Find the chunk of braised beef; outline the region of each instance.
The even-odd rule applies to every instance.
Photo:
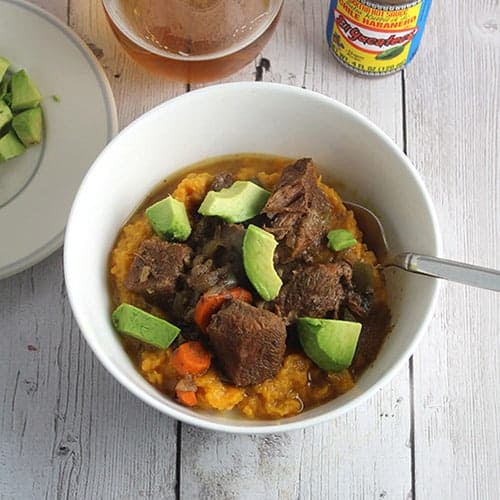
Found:
[[[215,267],[212,259],[208,258],[204,255],[198,255],[193,259],[192,266],[186,279],[188,287],[201,294],[212,288],[225,282],[228,276],[227,268],[224,267],[220,268]]]
[[[222,247],[241,255],[241,250],[242,242],[245,230],[243,224],[234,224],[228,223],[217,217],[202,217],[195,222],[190,238],[187,242],[194,250],[196,254],[203,254],[211,259],[218,248]]]
[[[231,285],[231,279],[235,284],[239,283],[242,286],[248,286],[248,282],[244,268],[242,251],[245,229],[242,224],[223,224],[220,228],[220,232],[216,232],[214,241],[217,246],[212,257],[216,267],[225,267],[227,270],[227,276],[226,283]]]
[[[221,189],[230,187],[235,181],[234,177],[232,173],[225,171],[223,171],[216,174],[213,179],[209,187],[209,191],[220,191]]]
[[[220,245],[237,254],[242,255],[242,248],[243,240],[245,233],[245,227],[241,224],[223,224],[220,229]]]
[[[230,224],[219,219],[215,224],[214,222],[204,223],[200,222],[197,227],[200,233],[205,235],[195,242],[191,242],[197,256],[193,265],[203,262],[203,269],[194,269],[192,274],[205,274],[214,269],[224,268],[219,273],[227,284],[239,282],[246,283],[246,276],[244,271],[242,255],[242,244],[245,231],[243,224]],[[205,219],[218,219],[214,217]],[[212,261],[209,263],[205,261]]]
[[[206,242],[212,240],[218,227],[223,223],[222,219],[215,217],[200,216],[197,214],[194,215],[194,221],[191,234],[186,243],[195,250],[195,253],[199,253],[198,250],[204,246]]]
[[[141,295],[147,300],[156,303],[164,303],[168,300],[175,290],[177,280],[184,270],[191,259],[192,251],[190,247],[184,244],[167,242],[156,239],[149,239],[142,242],[134,256],[131,266],[124,282],[126,288]]]
[[[234,385],[243,386],[259,383],[276,375],[281,366],[285,351],[286,343],[286,329],[284,321],[275,314],[269,311],[257,308],[247,303],[236,300],[229,300],[217,313],[213,315],[208,327],[207,332],[211,345],[216,355],[218,362],[225,374]]]
[[[182,330],[184,332],[185,325],[190,325],[193,321],[194,308],[201,293],[193,291],[187,284],[187,274],[182,274],[177,281],[175,294],[173,294],[169,303],[167,311],[169,316]],[[189,340],[193,340],[190,337]]]
[[[200,217],[193,223],[193,231],[187,243],[193,250],[194,257],[185,271],[176,282],[176,291],[168,305],[168,313],[174,319],[179,320],[192,321],[194,309],[199,298],[202,294],[211,289],[233,287],[237,285],[248,287],[242,259],[242,244],[244,233],[244,227],[240,224],[229,224],[217,217]]]
[[[337,317],[339,309],[346,297],[347,290],[351,289],[352,268],[348,263],[344,262],[312,265],[299,268],[292,273],[288,281],[283,286],[277,298],[273,304],[275,311],[290,324],[299,317],[305,316],[316,317]]]
[[[352,314],[356,317],[361,319],[367,317],[371,309],[373,296],[373,291],[367,291],[363,293],[359,293],[353,289],[349,289],[346,295],[346,305]]]
[[[332,211],[332,207],[328,198],[318,185],[318,175],[315,167],[310,159],[304,158],[283,170],[282,175],[262,211],[270,219],[265,229],[272,233],[280,243],[278,250],[279,257],[281,262],[286,262],[294,259],[318,245],[326,235]]]

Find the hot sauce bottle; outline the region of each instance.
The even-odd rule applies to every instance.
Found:
[[[327,42],[334,56],[348,69],[367,76],[380,76],[390,74],[401,70],[411,61],[418,49],[432,0],[417,0],[413,1],[403,0],[331,0],[327,28]]]

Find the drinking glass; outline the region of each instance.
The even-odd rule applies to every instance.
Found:
[[[141,65],[151,71],[162,74],[170,79],[189,83],[204,82],[223,78],[237,71],[255,58],[269,40],[277,24],[284,0],[102,0],[105,12],[113,32],[128,54]]]

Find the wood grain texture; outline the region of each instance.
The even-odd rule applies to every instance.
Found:
[[[176,423],[145,405],[123,388],[105,371],[85,343],[72,317],[64,285],[62,271],[62,252],[58,252],[33,268],[0,283],[0,397],[2,402],[0,420],[0,497],[17,499],[96,498],[114,499],[133,498],[175,498]]]
[[[411,445],[409,430],[408,376],[406,370],[397,375],[395,381],[379,393],[370,401],[349,414],[327,423],[300,431],[263,436],[234,436],[209,432],[183,425],[180,482],[180,499],[297,499],[326,499],[411,498],[411,469],[410,465]]]
[[[477,0],[472,7],[457,3],[452,9],[446,2],[435,2],[421,52],[406,73],[407,104],[408,152],[426,181],[436,206],[443,235],[444,256],[500,269],[500,153],[499,149],[500,111],[500,4],[490,0]],[[498,381],[500,376],[500,346],[498,332],[500,317],[500,299],[499,294],[445,283],[434,322],[414,358],[415,418],[415,477],[417,498],[492,499],[500,498],[500,393]],[[442,38],[444,25],[448,36]]]

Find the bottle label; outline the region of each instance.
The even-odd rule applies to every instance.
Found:
[[[391,73],[399,70],[411,61],[418,48],[430,6],[432,0],[420,0],[400,5],[381,5],[365,0],[331,0],[327,30],[327,38],[329,46],[334,54],[343,64],[360,73],[371,75],[379,75]]]

